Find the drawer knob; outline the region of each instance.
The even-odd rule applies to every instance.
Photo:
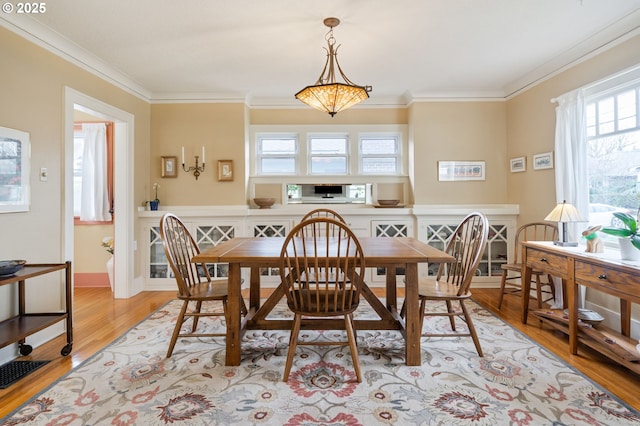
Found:
[[[548,258],[543,257],[539,260],[542,262],[548,262],[547,259]]]
[[[606,280],[607,278],[606,274],[600,274],[598,277],[598,279],[602,280]]]

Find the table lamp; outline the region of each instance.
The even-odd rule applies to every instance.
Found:
[[[577,210],[574,206],[563,201],[562,203],[557,204],[553,210],[545,217],[546,221],[558,222],[562,224],[562,241],[554,241],[554,245],[565,246],[577,246],[578,242],[567,242],[567,222],[579,222],[584,221]]]

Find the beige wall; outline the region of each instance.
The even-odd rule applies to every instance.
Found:
[[[411,104],[410,112],[410,125],[414,150],[414,188],[415,204],[472,204],[507,203],[506,178],[507,164],[505,156],[506,148],[506,108],[504,102],[424,102]],[[437,161],[486,161],[485,181],[472,181],[438,182]]]
[[[377,109],[366,108],[366,100],[362,108],[350,109],[339,113],[333,117],[326,113],[322,113],[314,109],[309,108],[295,109],[252,109],[250,112],[250,125],[270,125],[274,124],[291,125],[325,125],[366,124],[408,124],[408,108],[383,108]]]
[[[556,203],[555,188],[555,169],[535,171],[532,168],[532,156],[538,153],[554,151],[555,125],[555,105],[550,100],[567,92],[594,82],[633,66],[640,64],[640,35],[614,48],[563,72],[557,76],[546,81],[515,97],[507,102],[507,158],[527,156],[527,172],[508,174],[508,202],[520,204],[520,224],[543,219]]]
[[[30,262],[60,262],[65,260],[62,248],[63,229],[64,173],[64,95],[66,86],[134,115],[135,119],[134,150],[135,175],[132,184],[137,198],[142,199],[144,187],[149,183],[149,149],[150,107],[148,103],[118,88],[64,60],[38,47],[4,28],[0,28],[0,55],[4,64],[0,69],[0,91],[2,98],[0,105],[0,126],[23,130],[30,133],[31,149],[31,204],[30,211],[21,213],[7,213],[0,215],[0,228],[3,242],[0,246],[0,259],[26,259]],[[29,285],[28,292],[38,304],[46,305],[43,309],[54,310],[59,308],[61,294],[56,286]],[[12,286],[3,286],[0,290],[0,319],[6,318],[14,309]],[[39,182],[38,172],[41,167],[48,167],[48,182]],[[101,240],[93,242],[98,249]],[[138,232],[137,223],[133,231]]]
[[[161,185],[157,195],[163,205],[241,205],[246,204],[244,177],[245,173],[245,104],[216,104],[212,103],[196,104],[182,104],[157,104],[151,106],[151,150],[149,160],[151,164],[151,186],[155,181]],[[184,172],[180,167],[176,178],[161,178],[161,156],[176,156],[180,164],[182,145],[185,149],[185,166],[194,166],[194,155],[200,155],[202,146],[205,147],[206,164],[204,173],[196,180],[193,174]],[[218,181],[217,162],[220,160],[233,160],[235,177],[233,181]],[[150,186],[140,203],[153,199],[154,195]]]

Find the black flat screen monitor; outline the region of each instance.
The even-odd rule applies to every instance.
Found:
[[[327,196],[337,194],[342,194],[342,186],[338,185],[315,185],[314,190],[315,194],[321,194]]]

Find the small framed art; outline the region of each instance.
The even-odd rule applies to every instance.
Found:
[[[177,177],[177,157],[173,156],[162,156],[162,162],[161,177],[166,178],[173,178]]]
[[[218,181],[233,181],[233,160],[218,160]]]
[[[553,169],[553,152],[549,152],[545,153],[537,154],[533,156],[533,170]]]
[[[455,181],[478,180],[485,180],[485,161],[438,161],[438,181]]]
[[[526,171],[526,157],[518,157],[510,160],[510,171],[513,173],[522,172]]]

